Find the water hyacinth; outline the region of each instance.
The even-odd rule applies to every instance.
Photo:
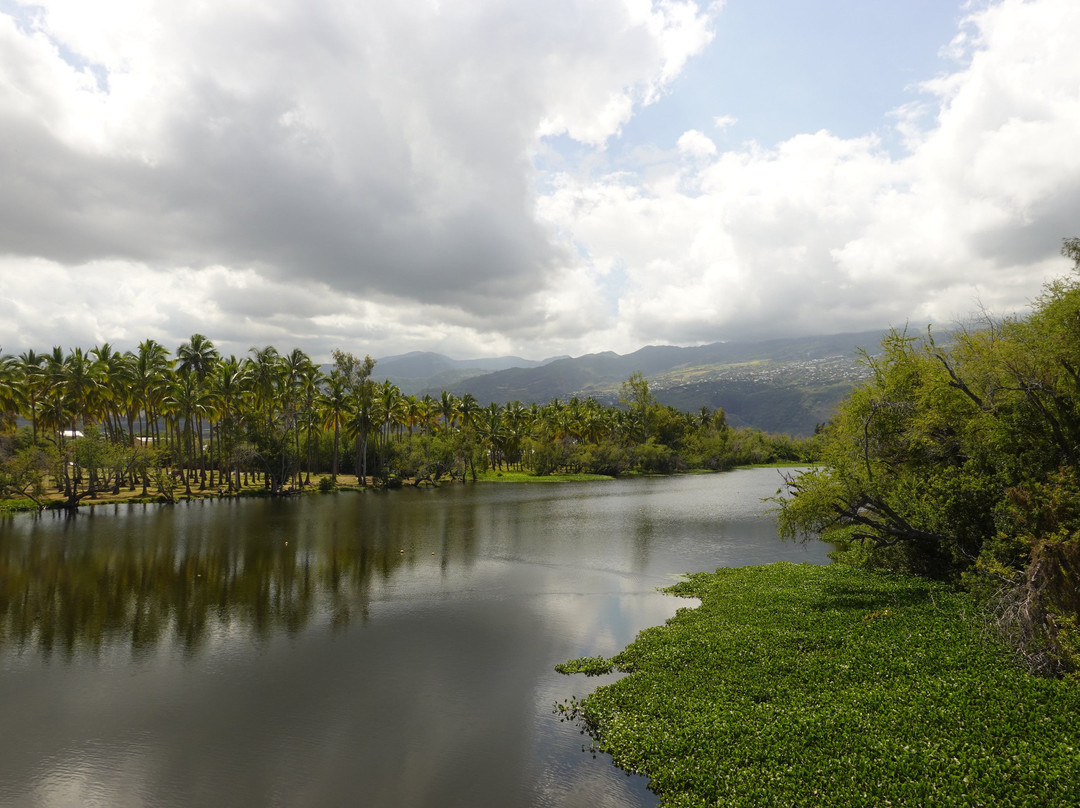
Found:
[[[668,591],[702,600],[698,609],[682,609],[665,626],[649,629],[608,664],[630,674],[573,705],[573,714],[619,767],[648,775],[663,806],[926,806],[1075,806],[1080,789],[1080,690],[1071,682],[1031,677],[986,629],[966,596],[925,580],[836,566],[780,564],[694,574]],[[604,660],[578,660],[581,672],[603,668]]]

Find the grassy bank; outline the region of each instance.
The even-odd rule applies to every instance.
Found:
[[[583,721],[599,747],[624,769],[647,774],[665,806],[1075,806],[1080,789],[1080,687],[1066,682],[1032,678],[1015,664],[1008,651],[989,634],[968,600],[933,583],[843,567],[778,564],[695,574],[670,591],[702,599],[698,609],[683,609],[665,626],[648,629],[613,660],[579,660],[559,668],[565,672],[599,672],[612,666],[632,673],[564,710]]]

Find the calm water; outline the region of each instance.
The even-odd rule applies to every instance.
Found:
[[[571,657],[614,654],[646,626],[660,624],[686,602],[655,592],[685,572],[781,560],[826,563],[825,546],[780,543],[759,499],[778,488],[778,472],[762,469],[717,475],[582,484],[477,486],[311,497],[292,500],[111,507],[72,518],[16,516],[0,522],[0,806],[441,806],[655,806],[645,778],[625,776],[604,757],[583,752],[580,731],[552,715],[553,704],[611,679],[559,676],[552,667]]]

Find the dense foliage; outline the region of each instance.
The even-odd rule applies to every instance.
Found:
[[[616,668],[631,674],[560,710],[566,717],[583,719],[597,746],[628,771],[646,773],[663,806],[979,806],[1074,806],[1080,782],[1080,691],[1068,682],[1030,677],[1016,665],[1007,649],[986,635],[967,596],[927,580],[839,566],[776,565],[694,574],[670,591],[702,600],[697,609],[681,609],[666,626],[644,630],[633,644],[609,661],[584,658],[564,670],[597,673]]]
[[[1076,276],[1049,283],[1027,318],[987,319],[980,325],[959,331],[941,345],[930,332],[920,338],[898,331],[884,338],[882,355],[866,359],[873,376],[854,392],[820,436],[820,467],[789,479],[789,494],[779,499],[782,531],[794,536],[821,536],[844,545],[843,559],[961,581],[992,601],[1036,669],[1075,670],[1080,642],[1076,630],[1080,604],[1080,282]],[[1080,266],[1080,242],[1070,239],[1063,251]]]
[[[230,494],[251,486],[274,495],[316,484],[332,489],[345,468],[362,484],[436,483],[443,479],[474,479],[485,469],[527,470],[538,476],[561,472],[615,475],[630,471],[669,473],[688,468],[721,469],[743,464],[807,459],[807,442],[728,426],[722,410],[685,413],[657,403],[640,373],[625,382],[621,406],[604,406],[590,398],[535,404],[482,405],[472,395],[406,396],[393,383],[373,381],[374,361],[337,350],[328,374],[299,349],[284,355],[271,346],[251,349],[249,357],[221,357],[209,339],[196,333],[172,354],[151,339],[140,344],[137,352],[120,353],[109,346],[0,357],[0,494],[42,502],[50,490],[62,492],[64,505],[74,509],[82,499],[123,489],[169,500],[200,490]],[[27,423],[16,431],[19,416]]]

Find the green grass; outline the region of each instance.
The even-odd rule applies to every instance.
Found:
[[[698,609],[681,609],[665,626],[648,629],[612,660],[585,659],[568,663],[568,669],[597,674],[610,665],[630,675],[561,710],[583,721],[598,746],[625,770],[646,773],[663,806],[1077,806],[1080,793],[1080,688],[1068,682],[1033,678],[1017,666],[1009,652],[988,633],[967,597],[926,581],[842,567],[782,564],[695,574],[670,591],[703,600]]]
[[[477,475],[477,481],[482,482],[510,482],[543,483],[575,482],[605,480],[610,480],[615,478],[605,475],[578,473],[579,474],[559,473],[543,476],[537,476],[525,471],[500,471],[488,470]]]
[[[0,500],[0,513],[31,512],[39,510],[39,506],[29,499],[25,498],[9,499]]]

